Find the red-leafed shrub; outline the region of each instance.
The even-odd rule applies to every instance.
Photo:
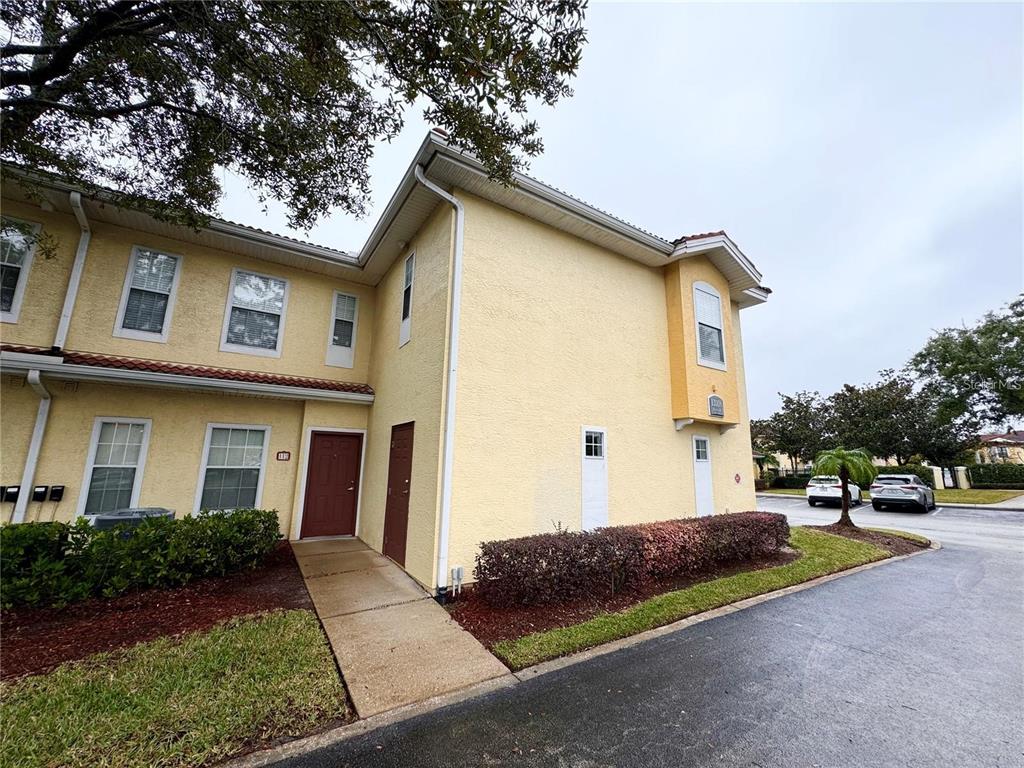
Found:
[[[788,542],[789,528],[784,515],[762,512],[741,513],[604,528],[583,532],[559,532],[483,543],[476,559],[475,588],[491,605],[501,606],[560,602],[588,596],[603,596],[653,581],[699,573],[721,564],[742,561],[776,552]]]

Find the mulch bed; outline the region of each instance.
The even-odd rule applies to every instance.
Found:
[[[203,579],[178,588],[149,590],[129,594],[109,600],[93,599],[61,608],[22,609],[4,612],[0,617],[0,678],[5,679],[46,672],[64,662],[83,658],[94,653],[114,650],[159,637],[203,630],[232,617],[253,614],[275,609],[313,609],[312,604],[291,548],[287,542],[281,542],[259,568],[218,578]]]
[[[904,555],[919,551],[928,546],[901,537],[869,530],[858,527],[843,526],[836,524],[821,526],[803,526],[809,529],[818,530],[828,533],[853,539],[872,544],[889,552],[894,556]]]
[[[791,549],[775,555],[725,566],[698,575],[654,583],[639,589],[599,598],[587,598],[571,602],[504,608],[493,608],[469,587],[449,608],[450,616],[489,648],[502,640],[518,638],[536,632],[578,624],[600,614],[621,611],[635,604],[660,594],[686,588],[696,584],[748,571],[754,571],[784,565],[798,558],[799,554]]]

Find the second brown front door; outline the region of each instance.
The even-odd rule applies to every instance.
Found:
[[[404,566],[405,561],[413,448],[414,422],[393,426],[391,439],[384,530],[383,553],[399,564]]]
[[[322,536],[355,535],[362,443],[362,435],[350,433],[314,432],[311,435],[302,524],[300,534],[302,538]]]

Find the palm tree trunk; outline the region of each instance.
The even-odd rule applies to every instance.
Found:
[[[842,496],[841,505],[841,516],[838,525],[851,527],[855,527],[849,512],[849,507],[850,495],[848,487],[849,479],[849,471],[845,464],[840,469],[841,492]]]

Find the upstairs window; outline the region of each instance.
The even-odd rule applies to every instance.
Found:
[[[694,284],[694,303],[697,332],[698,364],[725,370],[725,355],[721,300],[717,291],[707,283],[699,282]]]
[[[604,459],[604,432],[595,430],[585,430],[584,435],[584,454],[586,458]]]
[[[131,256],[114,332],[115,336],[152,341],[166,342],[168,337],[174,300],[178,287],[181,257],[137,246]]]
[[[326,363],[332,366],[351,368],[353,364],[358,308],[358,297],[335,291],[334,296],[333,313],[331,327],[331,332]]]
[[[227,304],[221,350],[276,357],[280,356],[288,289],[287,280],[237,269],[232,272],[231,287]]]
[[[399,345],[401,346],[408,342],[411,336],[411,307],[414,277],[415,259],[415,254],[411,254],[405,261],[404,272],[404,278],[402,296],[402,305],[400,331]]]
[[[39,224],[33,224],[4,216],[0,220],[0,321],[12,323],[17,322],[40,228]]]

